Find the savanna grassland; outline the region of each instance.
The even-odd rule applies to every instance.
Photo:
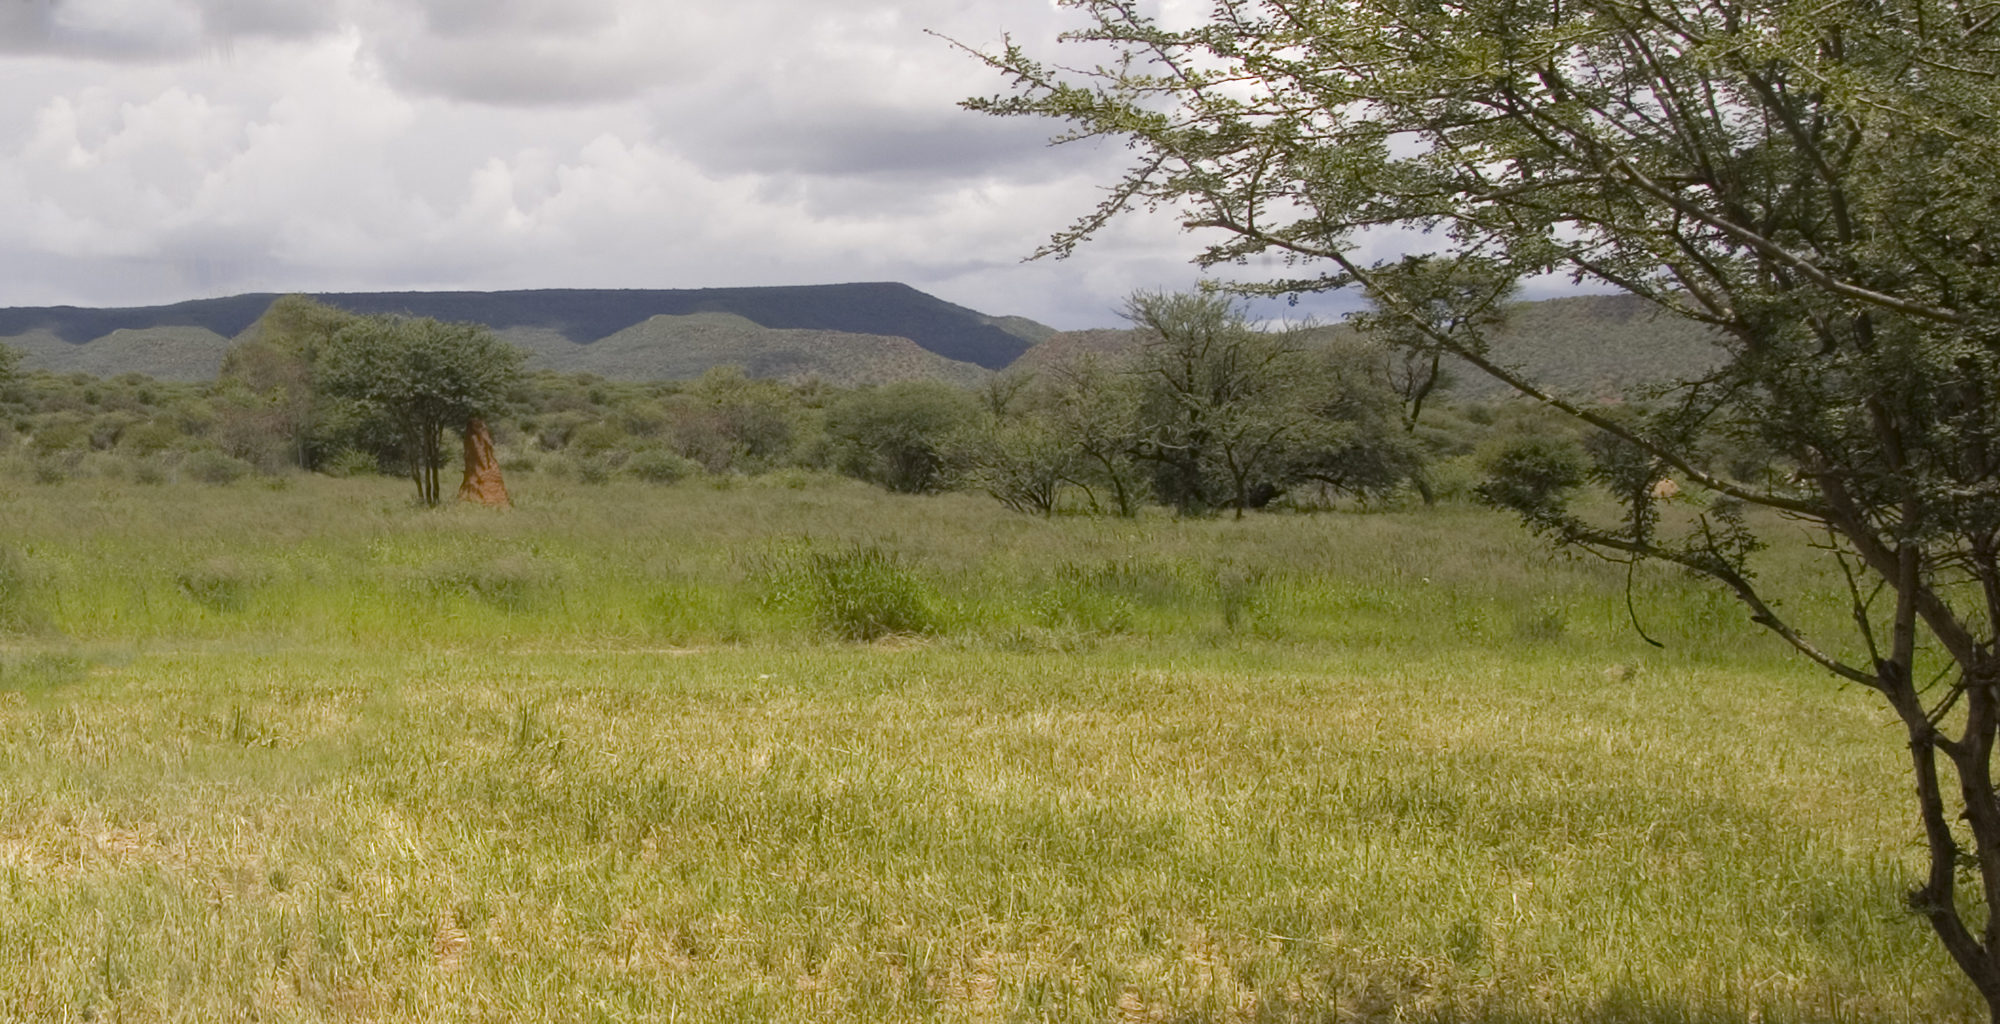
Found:
[[[1548,1021],[1934,1021],[1975,1019],[1981,1006],[1901,899],[1920,861],[1901,748],[1884,710],[1789,659],[1724,598],[1670,572],[1639,572],[1632,599],[1657,651],[1632,631],[1623,568],[1553,556],[1500,514],[1464,506],[1208,520],[1028,518],[974,496],[894,497],[853,482],[789,472],[743,481],[583,486],[519,475],[514,511],[413,508],[405,481],[295,477],[223,487],[88,480],[0,488],[0,1020],[29,1021]],[[1768,579],[1806,584],[1795,617],[1837,623],[1845,599],[1807,568],[1803,542],[1766,558]]]

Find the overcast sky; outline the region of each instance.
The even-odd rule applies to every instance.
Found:
[[[1045,0],[0,0],[0,305],[140,305],[251,291],[723,286],[897,280],[989,313],[1027,315],[1064,329],[1115,324],[1118,300],[1133,288],[1189,286],[1196,243],[1166,215],[1129,219],[1067,261],[1020,262],[1049,234],[1089,210],[1128,154],[1117,145],[1046,146],[1052,125],[983,117],[957,109],[961,97],[1001,90],[1000,78],[925,30],[991,48],[1007,33],[1045,50],[1074,17]]]

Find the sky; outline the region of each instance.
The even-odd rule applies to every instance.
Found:
[[[1005,90],[998,75],[938,35],[990,50],[1007,35],[1046,54],[1077,15],[1039,0],[0,0],[0,305],[146,305],[246,292],[544,288],[684,288],[896,280],[990,314],[1027,316],[1062,329],[1117,325],[1120,300],[1136,288],[1188,288],[1200,276],[1188,261],[1200,246],[1168,213],[1127,217],[1068,260],[1023,262],[1049,235],[1089,211],[1131,155],[1117,143],[1046,144],[1056,125],[967,113],[959,100]]]

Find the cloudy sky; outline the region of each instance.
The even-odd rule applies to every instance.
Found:
[[[1119,297],[1135,288],[1191,285],[1194,244],[1166,216],[1130,219],[1068,261],[1020,262],[1051,232],[1088,210],[1127,154],[1115,145],[1046,146],[1050,125],[985,118],[956,108],[962,96],[1001,90],[999,77],[925,30],[991,48],[1007,33],[1045,49],[1075,18],[1043,0],[31,0],[0,0],[0,305],[138,305],[249,291],[573,287],[688,287],[899,280],[984,312],[1026,315],[1063,328],[1112,324]]]

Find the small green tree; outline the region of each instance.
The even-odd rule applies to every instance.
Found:
[[[280,446],[301,469],[315,469],[329,452],[330,414],[316,378],[319,355],[338,333],[361,318],[302,295],[287,295],[275,300],[242,341],[225,355],[217,391],[227,400],[219,410],[225,421],[221,429],[254,439],[257,447]],[[239,451],[234,454],[250,459],[251,453]]]
[[[1077,478],[1082,467],[1082,453],[1043,416],[1027,415],[1000,416],[985,410],[977,424],[961,431],[948,445],[948,457],[962,480],[985,491],[1014,511],[1050,516],[1057,511],[1063,488]]]
[[[1111,512],[1122,517],[1135,516],[1150,496],[1149,484],[1133,455],[1143,431],[1139,419],[1139,389],[1135,379],[1088,352],[1077,359],[1054,366],[1043,374],[1034,393],[1038,409],[1056,436],[1078,453],[1069,481],[1086,491],[1093,509],[1101,509],[1100,490],[1109,499]]]
[[[841,472],[903,493],[928,493],[944,489],[949,481],[947,449],[952,438],[974,421],[978,409],[974,399],[963,391],[940,383],[911,381],[860,390],[847,395],[828,409],[825,430],[833,465]]]
[[[1340,431],[1314,409],[1306,385],[1315,375],[1314,356],[1299,329],[1265,330],[1252,323],[1237,301],[1221,295],[1140,292],[1129,299],[1125,315],[1147,334],[1132,369],[1139,382],[1141,434],[1134,455],[1152,466],[1155,493],[1185,515],[1230,507],[1240,519],[1247,509],[1265,505],[1288,487],[1290,473],[1309,453],[1330,446]]]
[[[335,333],[318,352],[319,377],[326,393],[346,399],[394,429],[401,438],[409,470],[422,502],[434,507],[441,501],[439,470],[444,462],[443,436],[449,430],[462,433],[472,419],[492,417],[505,407],[510,390],[520,381],[526,352],[500,341],[484,326],[391,316],[365,317]]]

